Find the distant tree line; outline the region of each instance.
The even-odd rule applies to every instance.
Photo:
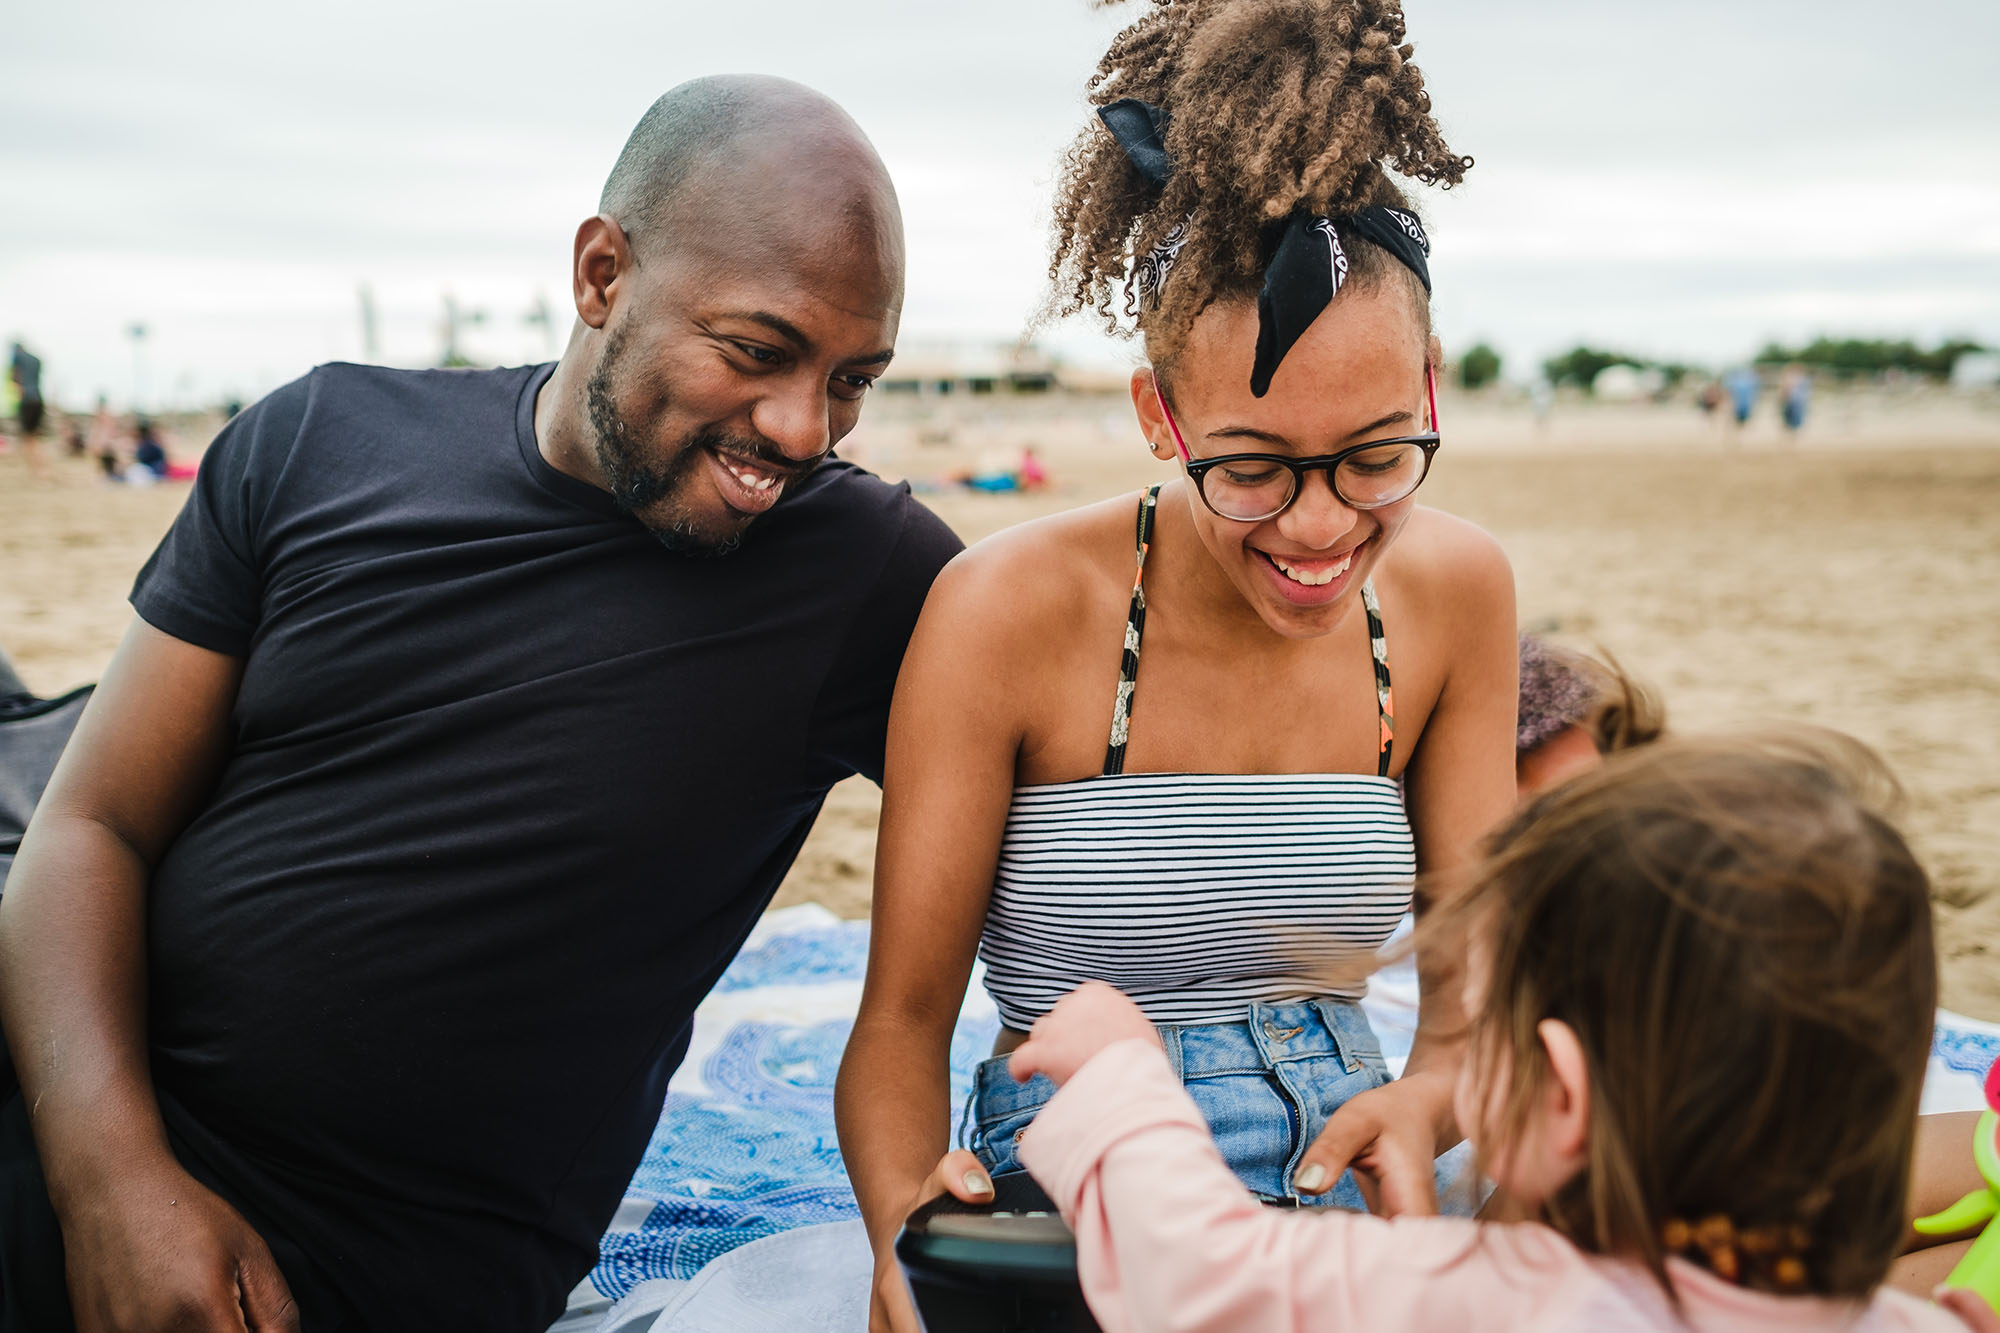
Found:
[[[1989,350],[1964,338],[1947,340],[1927,350],[1908,340],[1822,339],[1794,348],[1771,342],[1754,358],[1754,364],[1764,368],[1796,364],[1844,379],[1872,378],[1892,370],[1935,379],[1948,379],[1960,355]],[[1686,363],[1660,361],[1622,352],[1580,345],[1542,363],[1543,374],[1552,385],[1571,385],[1589,392],[1600,372],[1614,365],[1659,372],[1670,389],[1689,376],[1708,372]],[[1503,364],[1500,353],[1482,341],[1469,348],[1457,361],[1458,382],[1473,391],[1499,380]]]
[[[1499,379],[1503,363],[1500,354],[1484,341],[1472,346],[1459,360],[1458,369],[1461,386],[1469,390],[1476,390]]]
[[[1927,351],[1909,340],[1819,339],[1798,348],[1789,348],[1777,343],[1767,344],[1754,360],[1760,366],[1798,364],[1843,378],[1873,378],[1891,370],[1940,380],[1948,379],[1958,358],[1965,353],[1986,350],[1978,343],[1961,339],[1945,340]]]
[[[1601,371],[1615,365],[1629,366],[1637,370],[1659,370],[1668,388],[1676,385],[1694,370],[1690,365],[1676,362],[1662,362],[1624,353],[1579,346],[1559,356],[1544,361],[1542,367],[1544,375],[1552,385],[1569,384],[1589,391]]]

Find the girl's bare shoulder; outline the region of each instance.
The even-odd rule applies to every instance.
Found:
[[[1440,510],[1418,507],[1384,561],[1383,579],[1388,591],[1447,617],[1490,607],[1501,596],[1511,610],[1514,583],[1511,565],[1498,540],[1475,523]]]
[[[1129,591],[1135,548],[1136,495],[1126,495],[1021,523],[980,540],[953,560],[934,586],[930,600],[954,616],[991,618],[1008,627],[1007,638],[1033,641],[1087,616],[1109,597],[1121,606]]]

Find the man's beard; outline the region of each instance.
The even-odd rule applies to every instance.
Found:
[[[790,484],[795,466],[764,440],[738,438],[711,427],[685,437],[661,462],[644,459],[630,429],[612,399],[611,376],[624,345],[624,329],[610,333],[600,362],[586,385],[586,407],[594,438],[595,454],[609,491],[620,508],[637,519],[661,544],[680,555],[708,558],[726,556],[740,547],[749,521],[723,537],[704,530],[685,502],[682,492],[694,481],[705,452],[719,450],[767,461],[784,470]]]

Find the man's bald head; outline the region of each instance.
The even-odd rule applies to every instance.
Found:
[[[715,237],[715,229],[746,220],[738,210],[781,197],[784,210],[835,218],[860,229],[896,235],[900,251],[900,213],[886,169],[858,125],[835,102],[802,84],[766,75],[717,75],[686,81],[657,98],[634,128],[604,186],[598,211],[618,222],[640,252],[647,252],[661,233]]]
[[[782,79],[739,75],[698,79],[667,92],[641,118],[607,180],[598,213],[578,225],[571,280],[579,319],[561,363],[538,399],[536,426],[544,455],[561,470],[599,486],[673,549],[714,553],[731,549],[754,518],[782,499],[855,425],[868,390],[892,358],[904,295],[904,247],[899,207],[885,168],[858,125],[822,94]]]

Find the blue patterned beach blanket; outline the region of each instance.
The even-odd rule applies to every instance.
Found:
[[[867,950],[868,925],[838,919],[821,907],[804,906],[767,914],[696,1017],[692,1046],[672,1085],[653,1139],[601,1249],[601,1262],[573,1294],[562,1328],[585,1327],[643,1280],[689,1280],[714,1258],[748,1243],[791,1229],[859,1217],[837,1147],[833,1115],[834,1080],[860,995]],[[2000,1054],[2000,1027],[1940,1012],[1923,1110],[1973,1109],[1981,1105],[1978,1079]],[[1377,974],[1365,1003],[1392,1069],[1399,1069],[1414,1031],[1416,984],[1408,965]],[[953,1106],[964,1106],[973,1068],[991,1049],[998,1018],[975,973],[952,1045]]]

